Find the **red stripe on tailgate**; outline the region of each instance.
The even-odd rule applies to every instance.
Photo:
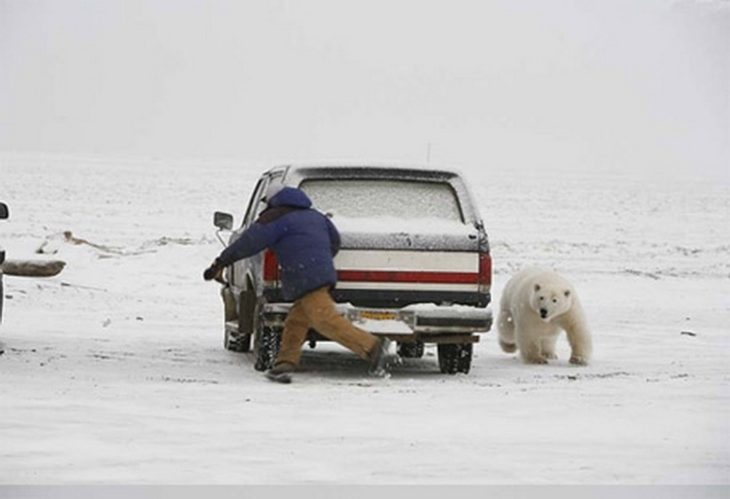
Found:
[[[479,280],[479,273],[443,272],[396,271],[368,271],[344,270],[338,272],[338,277],[339,281],[392,282],[433,283],[466,284],[476,284]]]

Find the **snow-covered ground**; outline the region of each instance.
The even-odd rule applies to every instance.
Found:
[[[5,276],[6,310],[0,333],[6,351],[0,358],[0,483],[460,483],[600,483],[649,484],[730,483],[730,242],[730,182],[726,179],[656,177],[615,174],[466,170],[491,237],[495,270],[495,299],[511,273],[525,264],[540,264],[561,271],[576,284],[594,333],[595,360],[585,369],[568,365],[567,343],[561,338],[559,360],[547,366],[528,366],[501,352],[492,332],[477,345],[470,375],[440,375],[434,349],[428,346],[424,359],[408,360],[386,380],[367,378],[365,363],[333,344],[305,350],[302,370],[292,385],[273,385],[253,369],[251,355],[229,353],[222,348],[222,311],[217,285],[203,282],[201,272],[220,249],[211,222],[216,209],[241,215],[258,173],[269,165],[143,162],[7,156],[0,159],[0,199],[10,205],[11,219],[0,224],[0,241],[11,258],[30,258],[44,242],[58,254],[34,256],[67,260],[68,266],[59,276],[43,280]],[[65,243],[57,235],[66,230],[103,248]]]

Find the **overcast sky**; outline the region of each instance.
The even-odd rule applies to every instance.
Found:
[[[508,168],[647,169],[667,171],[729,171],[730,5],[724,1],[476,1],[372,0],[153,1],[0,0],[0,151],[35,151],[131,157],[234,159],[273,162],[330,158],[424,162],[430,142],[432,163]]]

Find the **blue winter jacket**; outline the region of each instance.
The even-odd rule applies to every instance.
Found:
[[[238,260],[252,256],[267,248],[273,249],[281,268],[282,293],[286,300],[296,300],[309,292],[325,286],[335,286],[337,278],[333,260],[340,247],[340,237],[336,228],[326,216],[311,208],[312,202],[302,190],[286,187],[268,201],[268,207],[252,225],[232,244],[222,252],[218,259],[219,265],[227,266]]]

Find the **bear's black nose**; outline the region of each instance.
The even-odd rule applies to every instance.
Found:
[[[547,309],[543,308],[541,308],[539,312],[540,312],[540,315],[543,319],[547,317],[548,313]]]

